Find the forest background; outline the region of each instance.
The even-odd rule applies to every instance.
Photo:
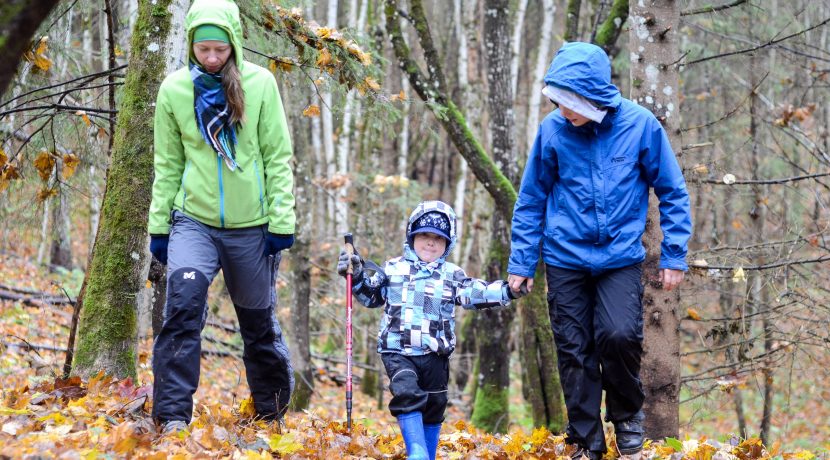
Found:
[[[279,318],[289,338],[299,382],[293,405],[322,420],[342,420],[337,410],[320,414],[315,408],[341,405],[344,370],[344,284],[333,270],[344,232],[351,231],[362,254],[379,262],[400,253],[406,216],[418,201],[438,198],[451,204],[459,216],[461,240],[450,258],[476,277],[503,278],[515,189],[538,123],[553,107],[539,93],[548,64],[563,41],[592,41],[606,49],[613,61],[613,79],[624,95],[650,108],[667,128],[689,185],[695,221],[688,262],[693,267],[679,293],[663,294],[647,272],[645,383],[651,397],[649,431],[653,438],[691,439],[699,442],[666,448],[693,456],[707,438],[728,445],[756,438],[768,446],[763,455],[828,455],[830,392],[828,245],[830,5],[825,1],[725,0],[715,5],[702,1],[540,0],[347,0],[264,2],[240,0],[246,38],[246,58],[272,70],[278,80],[294,140],[298,224],[296,245],[284,255],[279,278]],[[189,1],[69,0],[37,1],[11,0],[0,11],[0,55],[20,64],[0,71],[0,302],[3,436],[50,432],[66,424],[44,415],[45,407],[66,408],[66,386],[108,396],[118,381],[133,411],[110,413],[116,429],[131,419],[130,434],[152,431],[136,422],[146,411],[150,342],[163,306],[164,270],[147,254],[146,217],[152,173],[152,104],[161,78],[184,62],[182,23]],[[452,360],[451,420],[469,420],[454,433],[510,433],[524,451],[546,448],[514,433],[540,426],[561,433],[565,423],[543,288],[508,311],[459,315],[459,347]],[[240,341],[221,278],[212,286],[204,349],[200,420],[223,405],[236,416],[246,415]],[[374,349],[378,311],[355,309],[355,361],[362,421],[377,450],[385,453],[382,423],[385,379]],[[443,437],[445,453],[469,452],[493,442],[509,454],[507,439],[478,436],[471,445]],[[659,246],[659,233],[652,224],[645,238],[648,248]]]

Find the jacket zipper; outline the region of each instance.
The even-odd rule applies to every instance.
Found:
[[[259,188],[259,197],[261,212],[261,217],[265,215],[264,208],[263,190],[262,181],[259,174],[258,166],[258,162],[256,159],[254,160],[255,172]]]
[[[222,160],[221,156],[217,155],[218,178],[219,192],[219,205],[220,227],[224,229],[224,191],[223,187],[222,166]]]
[[[181,187],[183,191],[182,208],[182,212],[186,214],[186,206],[187,190],[185,186],[186,178],[190,165],[189,159],[186,163],[184,171],[182,176]]]

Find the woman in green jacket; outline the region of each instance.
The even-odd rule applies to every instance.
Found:
[[[186,17],[189,65],[166,76],[157,96],[154,126],[155,148],[154,166],[155,176],[149,220],[150,248],[154,256],[168,267],[167,300],[163,328],[155,339],[153,358],[154,386],[153,417],[171,433],[185,428],[192,418],[192,398],[199,381],[200,333],[207,318],[207,289],[221,267],[237,315],[244,344],[243,359],[256,413],[268,420],[279,419],[286,409],[294,383],[289,354],[273,311],[276,304],[275,282],[281,251],[293,245],[295,223],[291,143],[281,99],[272,73],[243,59],[238,6],[229,0],[195,0]]]

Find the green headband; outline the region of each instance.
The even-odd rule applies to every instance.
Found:
[[[223,29],[215,25],[209,24],[199,25],[194,31],[192,43],[196,43],[204,41],[220,41],[226,43],[230,43],[230,38],[227,32]]]

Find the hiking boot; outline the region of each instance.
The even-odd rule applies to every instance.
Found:
[[[587,448],[574,444],[567,444],[566,452],[573,449],[572,453],[567,456],[572,460],[601,460],[603,456],[602,452],[591,451]]]
[[[187,430],[188,424],[183,421],[176,420],[172,421],[164,422],[161,433],[161,436],[176,435],[181,432]]]
[[[632,460],[636,460],[635,455],[639,459],[639,454],[642,449],[644,441],[644,427],[643,429],[644,414],[640,410],[637,414],[626,420],[614,423],[617,447],[621,455],[629,457]]]

